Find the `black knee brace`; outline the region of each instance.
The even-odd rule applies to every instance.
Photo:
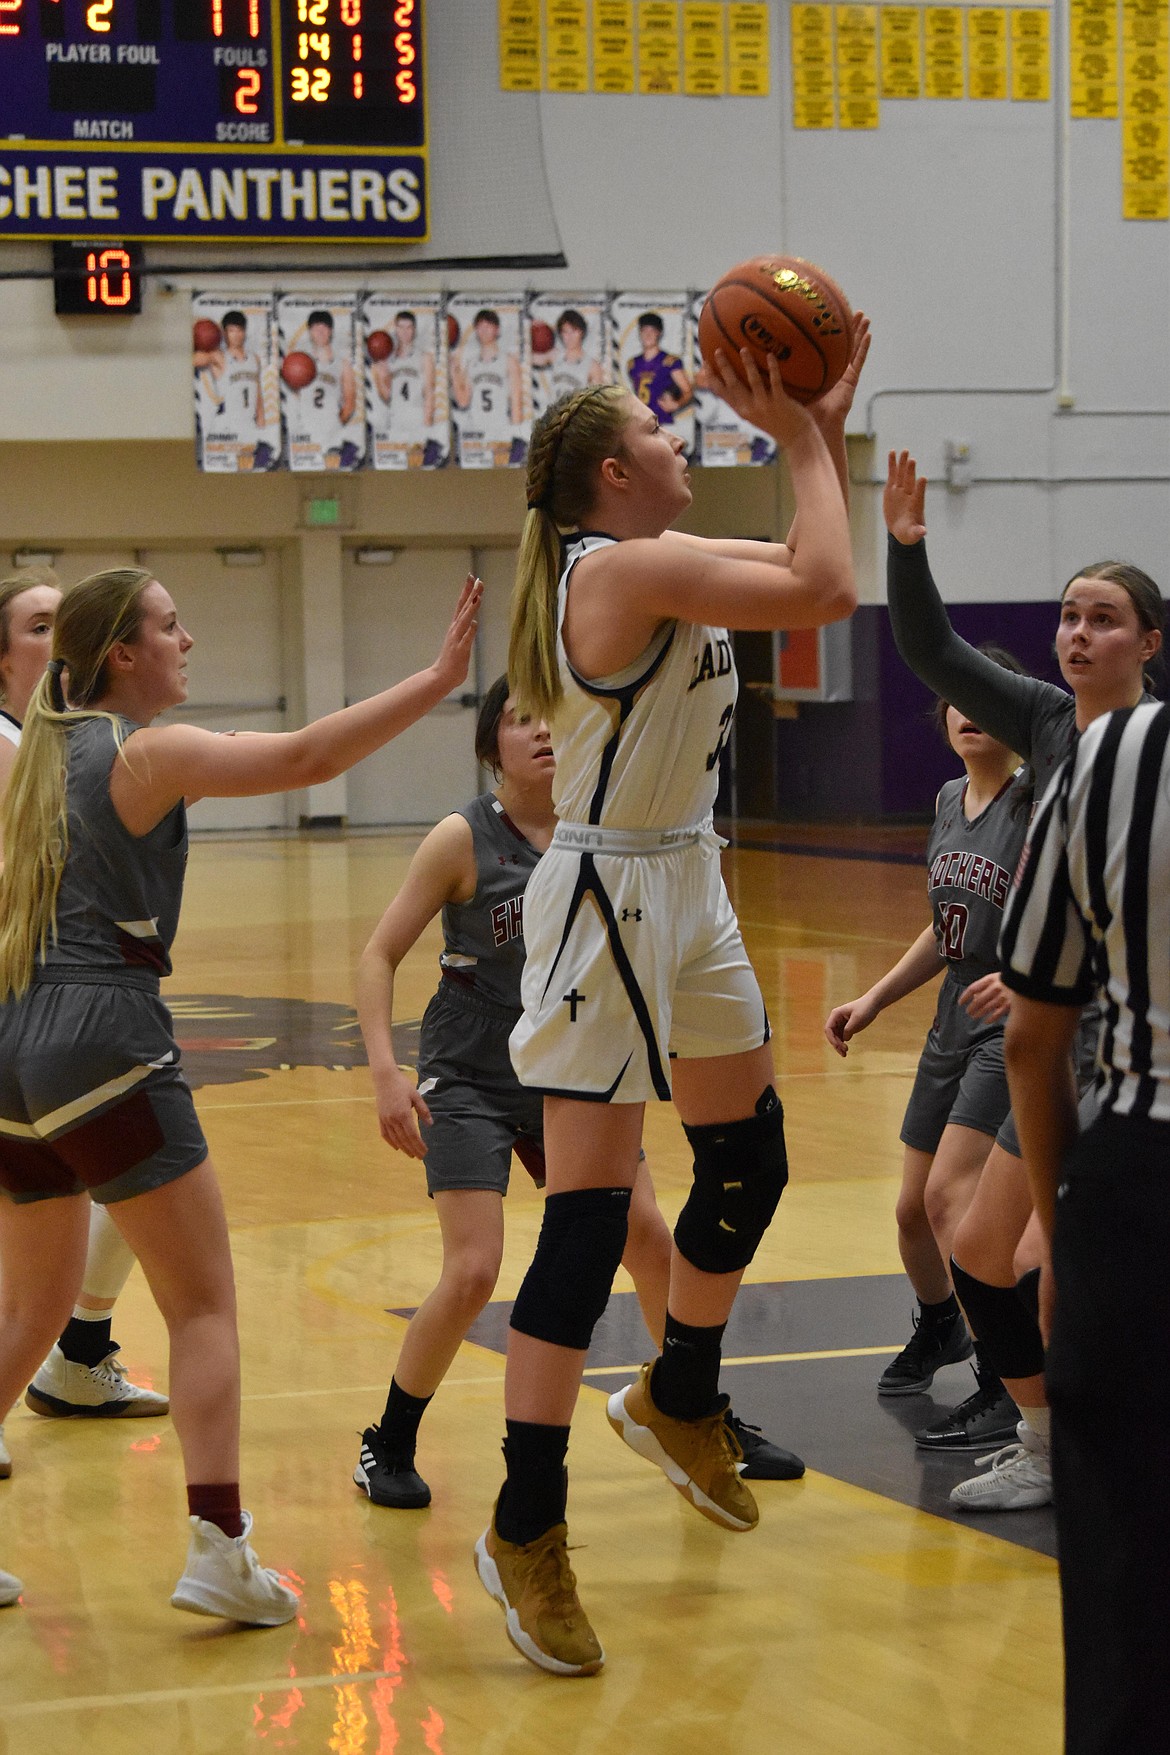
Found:
[[[1031,1317],[1039,1324],[1039,1290],[1041,1269],[1036,1267],[1023,1275],[1017,1282],[1016,1289],[1017,1295],[1024,1304]]]
[[[993,1286],[968,1274],[951,1256],[951,1267],[954,1289],[988,1362],[1001,1377],[1016,1379],[1037,1376],[1044,1370],[1044,1348],[1038,1324],[1014,1287],[1004,1288]]]
[[[631,1189],[615,1187],[575,1190],[547,1196],[537,1248],[514,1305],[510,1324],[515,1330],[555,1345],[582,1350],[589,1346],[595,1324],[605,1308],[626,1241]]]
[[[788,1177],[782,1104],[770,1085],[758,1102],[755,1116],[733,1122],[684,1128],[694,1154],[694,1179],[690,1195],[677,1220],[674,1241],[683,1257],[700,1271],[719,1274],[741,1270],[749,1264],[772,1218]]]

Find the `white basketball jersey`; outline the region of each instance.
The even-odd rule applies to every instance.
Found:
[[[261,364],[258,354],[248,352],[242,360],[229,354],[225,354],[225,366],[217,381],[222,407],[216,418],[217,424],[233,431],[245,430],[255,426],[259,399]]]
[[[341,394],[341,364],[336,358],[328,362],[316,359],[316,375],[311,383],[299,393],[299,407],[298,434],[316,444],[324,451],[340,448],[344,440],[344,431],[340,416]]]
[[[558,347],[549,368],[549,401],[553,402],[566,395],[588,387],[590,380],[590,372],[594,363],[590,358],[584,356],[575,360],[570,360],[565,357],[562,349]]]
[[[396,356],[388,362],[391,376],[390,397],[385,407],[383,419],[385,427],[396,434],[420,431],[424,425],[424,410],[425,390],[421,352],[413,348],[410,353]]]
[[[572,569],[580,558],[614,542],[610,536],[588,534],[568,540],[558,594],[558,659],[564,695],[551,727],[555,754],[554,805],[561,821],[619,829],[673,829],[699,824],[711,813],[718,786],[719,756],[729,737],[737,693],[737,679],[728,630],[678,621],[665,622],[644,652],[614,677],[586,681],[573,670],[565,651],[562,632]]]
[[[492,359],[485,359],[477,343],[473,343],[467,359],[466,368],[470,389],[470,402],[465,417],[470,428],[486,436],[508,437],[511,432],[511,401],[506,356],[498,350]]]

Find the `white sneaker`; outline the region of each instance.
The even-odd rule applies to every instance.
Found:
[[[192,1529],[185,1570],[171,1597],[172,1606],[189,1612],[261,1626],[281,1625],[298,1613],[299,1600],[274,1571],[261,1566],[248,1541],[252,1526],[251,1514],[244,1512],[242,1534],[236,1538],[228,1537],[217,1525],[192,1515],[189,1520]]]
[[[0,1423],[0,1479],[8,1479],[12,1472],[12,1460],[5,1443],[3,1425]]]
[[[980,1512],[1034,1508],[1052,1503],[1053,1489],[1049,1452],[1042,1440],[1021,1420],[1017,1427],[1019,1442],[977,1459],[979,1466],[991,1464],[986,1473],[976,1475],[956,1486],[949,1495],[950,1503],[962,1510]]]
[[[166,1396],[130,1382],[115,1346],[98,1365],[91,1367],[66,1359],[58,1344],[54,1344],[49,1356],[38,1370],[26,1393],[25,1403],[33,1412],[50,1417],[76,1417],[105,1418],[161,1416],[169,1411],[169,1402]]]
[[[12,1605],[17,1602],[24,1587],[20,1579],[5,1571],[0,1570],[0,1607]]]

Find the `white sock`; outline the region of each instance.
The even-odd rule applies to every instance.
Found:
[[[136,1258],[102,1205],[91,1203],[88,1249],[82,1290],[85,1295],[106,1300],[116,1299],[123,1289],[135,1262]],[[74,1314],[80,1320],[103,1320],[109,1317],[110,1311],[95,1311],[75,1307]]]
[[[1026,1424],[1034,1436],[1040,1440],[1046,1452],[1050,1446],[1050,1428],[1051,1418],[1050,1409],[1046,1406],[1039,1407],[1021,1407],[1022,1423]]]

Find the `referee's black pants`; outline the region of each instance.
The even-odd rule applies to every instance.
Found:
[[[1066,1163],[1066,1182],[1057,1206],[1054,1252],[1057,1304],[1046,1373],[1052,1407],[1054,1490],[1063,1606],[1067,1755],[1164,1755],[1170,1748],[1170,1195],[1170,1124],[1105,1114],[1078,1140]]]

